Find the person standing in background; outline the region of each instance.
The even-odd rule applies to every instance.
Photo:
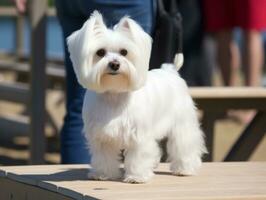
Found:
[[[182,17],[183,33],[183,46],[184,60],[184,64],[180,70],[181,75],[187,82],[189,86],[208,86],[212,85],[212,68],[208,65],[207,60],[204,49],[204,32],[203,21],[202,0],[177,0],[177,4]]]
[[[217,50],[217,63],[220,69],[223,81],[225,86],[236,86],[238,78],[238,70],[241,63],[244,73],[244,85],[246,86],[257,87],[262,85],[262,69],[264,62],[264,50],[261,31],[266,28],[266,0],[204,0],[204,8],[206,31],[213,35],[216,42]],[[242,123],[246,124],[251,121],[255,114],[255,110],[243,111],[233,111],[228,111],[227,116],[232,118]],[[243,33],[243,49],[239,50],[233,38],[233,32],[235,28],[240,28]]]
[[[245,84],[247,86],[261,86],[262,71],[262,67],[264,63],[264,52],[261,31],[266,28],[266,0],[204,0],[204,8],[206,27],[206,31],[213,34],[217,45],[217,62],[221,70],[223,81],[225,86],[236,86],[237,72],[240,65],[240,54],[236,44],[233,40],[233,29],[237,27],[243,29],[244,43],[242,61],[242,65],[244,70]]]
[[[65,54],[66,82],[66,113],[63,126],[61,133],[61,163],[65,164],[86,163],[90,163],[90,156],[89,151],[83,130],[83,123],[81,114],[83,103],[83,98],[86,90],[79,85],[71,63],[68,50],[67,51],[66,38],[72,33],[81,28],[83,24],[90,16],[94,10],[98,10],[103,16],[108,27],[114,26],[120,19],[126,15],[129,16],[140,24],[145,31],[150,34],[152,33],[156,15],[156,0],[77,0],[55,0],[57,15],[63,31],[64,46]],[[13,0],[16,4],[18,10],[21,14],[26,11],[26,0]]]
[[[127,15],[138,22],[146,32],[150,33],[152,32],[155,16],[155,0],[144,0],[146,1],[138,0],[86,0],[56,0],[56,5],[58,17],[63,30],[63,34],[65,50],[65,57],[67,92],[67,98],[66,108],[67,112],[64,120],[64,124],[61,133],[61,149],[62,163],[90,163],[90,157],[89,152],[83,131],[83,123],[81,114],[85,89],[78,84],[69,55],[66,45],[66,38],[72,33],[80,28],[94,10],[97,10],[103,14],[105,21],[108,27],[114,26],[123,16]]]

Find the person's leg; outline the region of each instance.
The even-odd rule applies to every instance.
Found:
[[[66,39],[70,34],[76,30],[80,29],[84,22],[85,22],[86,18],[81,15],[79,11],[78,6],[68,4],[70,1],[61,2],[60,0],[56,1],[57,5],[57,9],[58,15],[63,32],[64,45],[65,49],[65,58],[66,80],[66,114],[64,119],[64,123],[61,132],[61,162],[65,164],[76,163],[90,163],[90,157],[85,136],[83,133],[83,122],[81,114],[85,89],[82,88],[77,81],[69,55],[66,44]],[[69,12],[71,6],[73,13],[75,10],[77,16],[73,16]]]
[[[248,31],[244,31],[244,47],[243,64],[245,75],[245,85],[248,86],[260,86],[261,84],[262,72],[262,68],[264,60],[264,53],[263,46],[262,37],[260,32],[255,30],[250,30]]]
[[[65,164],[68,163],[89,163],[90,161],[89,151],[83,130],[83,122],[81,113],[82,113],[83,98],[85,93],[85,89],[81,87],[77,81],[75,74],[72,67],[72,64],[69,58],[69,54],[65,46],[65,51],[66,81],[66,114],[64,119],[64,123],[61,132],[61,162]]]
[[[237,47],[232,38],[232,31],[223,31],[216,33],[215,36],[217,44],[217,59],[218,65],[220,68],[223,81],[225,86],[233,86],[236,84],[237,76],[237,71],[239,67],[239,52]]]
[[[115,25],[123,16],[128,15],[138,22],[148,33],[152,33],[152,27],[155,16],[155,9],[154,0],[145,1],[139,0],[130,0],[126,1],[122,0],[112,0],[108,1],[104,0],[84,1],[80,0],[74,1],[70,1],[56,0],[58,14],[63,30],[64,35],[65,55],[66,74],[67,94],[66,117],[65,115],[64,124],[61,133],[61,155],[62,163],[90,163],[90,156],[86,140],[82,131],[83,129],[83,123],[81,113],[84,93],[85,91],[78,83],[71,63],[65,41],[66,37],[76,30],[80,29],[84,22],[90,15],[95,8],[103,14],[108,26]]]
[[[263,46],[262,37],[260,32],[255,30],[247,30],[249,31],[244,31],[244,44],[242,60],[245,78],[245,85],[248,86],[256,87],[261,86],[262,70],[264,59],[264,53]],[[253,110],[246,110],[244,111],[239,111],[233,114],[238,121],[242,123],[247,124],[253,119],[257,111]]]
[[[122,0],[94,0],[93,7],[101,12],[105,21],[105,22],[108,27],[112,27],[117,23],[118,23],[121,18],[125,16],[129,16],[137,22],[147,33],[151,34],[153,30],[153,26],[155,21],[156,9],[156,1],[154,0],[126,0],[128,1]]]
[[[189,86],[210,86],[211,84],[212,74],[211,69],[208,65],[206,57],[204,53],[203,38],[204,40],[203,21],[203,12],[201,2],[196,0],[179,0],[178,3],[179,10],[181,14],[182,18],[183,30],[183,45],[184,63],[179,72],[182,78],[184,78]]]

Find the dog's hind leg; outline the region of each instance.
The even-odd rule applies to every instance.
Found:
[[[170,169],[175,175],[195,175],[202,162],[201,160],[202,154],[206,152],[202,131],[200,130],[198,122],[195,116],[188,117],[190,119],[185,119],[175,125],[174,128],[169,135],[168,140],[167,146],[168,158],[171,162]]]

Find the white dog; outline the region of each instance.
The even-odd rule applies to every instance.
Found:
[[[90,178],[102,180],[119,178],[123,175],[120,169],[120,153],[123,148],[125,157],[124,164],[125,169],[124,182],[141,183],[148,181],[153,175],[153,170],[160,160],[161,153],[157,142],[168,136],[167,149],[171,163],[170,168],[174,175],[194,175],[201,165],[201,157],[206,151],[202,132],[199,127],[195,108],[186,84],[172,64],[165,65],[160,69],[148,71],[152,39],[135,21],[127,17],[122,18],[118,24],[112,29],[107,29],[100,14],[96,10],[85,23],[82,28],[68,37],[68,46],[71,58],[79,83],[87,90],[84,101],[83,110],[83,117],[85,129],[92,157],[91,164],[93,170],[89,174]],[[177,65],[182,65],[182,54],[176,58]]]

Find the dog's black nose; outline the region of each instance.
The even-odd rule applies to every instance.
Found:
[[[108,63],[108,66],[111,70],[116,71],[119,69],[120,65],[120,63],[116,60],[113,61]]]

